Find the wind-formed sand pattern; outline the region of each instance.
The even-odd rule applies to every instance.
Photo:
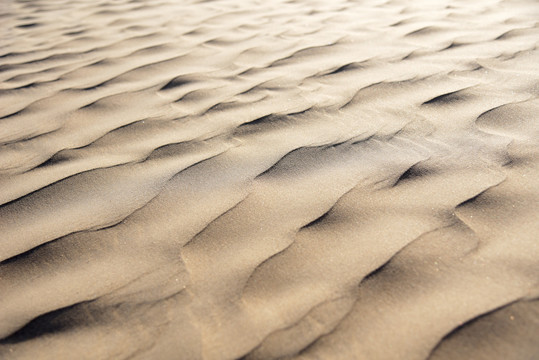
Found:
[[[539,5],[536,1],[272,0],[154,0],[4,0],[0,5],[0,201],[0,359],[368,359],[539,359]]]

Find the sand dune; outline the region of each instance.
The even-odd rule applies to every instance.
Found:
[[[0,103],[0,359],[531,359],[539,357],[539,87],[539,6],[534,0],[426,1],[383,0],[291,1],[57,0],[8,0],[1,3]]]

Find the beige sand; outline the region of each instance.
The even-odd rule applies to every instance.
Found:
[[[0,97],[0,340],[0,359],[427,359],[539,359],[539,75],[539,4],[535,1],[274,0],[222,0],[218,1],[128,0],[6,0],[1,2]]]

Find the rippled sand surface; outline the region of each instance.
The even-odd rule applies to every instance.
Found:
[[[169,0],[3,0],[0,6],[0,317],[0,359],[437,359],[539,359],[539,5],[536,1],[258,0],[175,1]]]

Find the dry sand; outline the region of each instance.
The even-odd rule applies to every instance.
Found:
[[[0,359],[248,359],[539,359],[539,2],[531,1],[412,1],[222,0],[218,1],[140,0],[5,0],[1,1],[0,102]]]

